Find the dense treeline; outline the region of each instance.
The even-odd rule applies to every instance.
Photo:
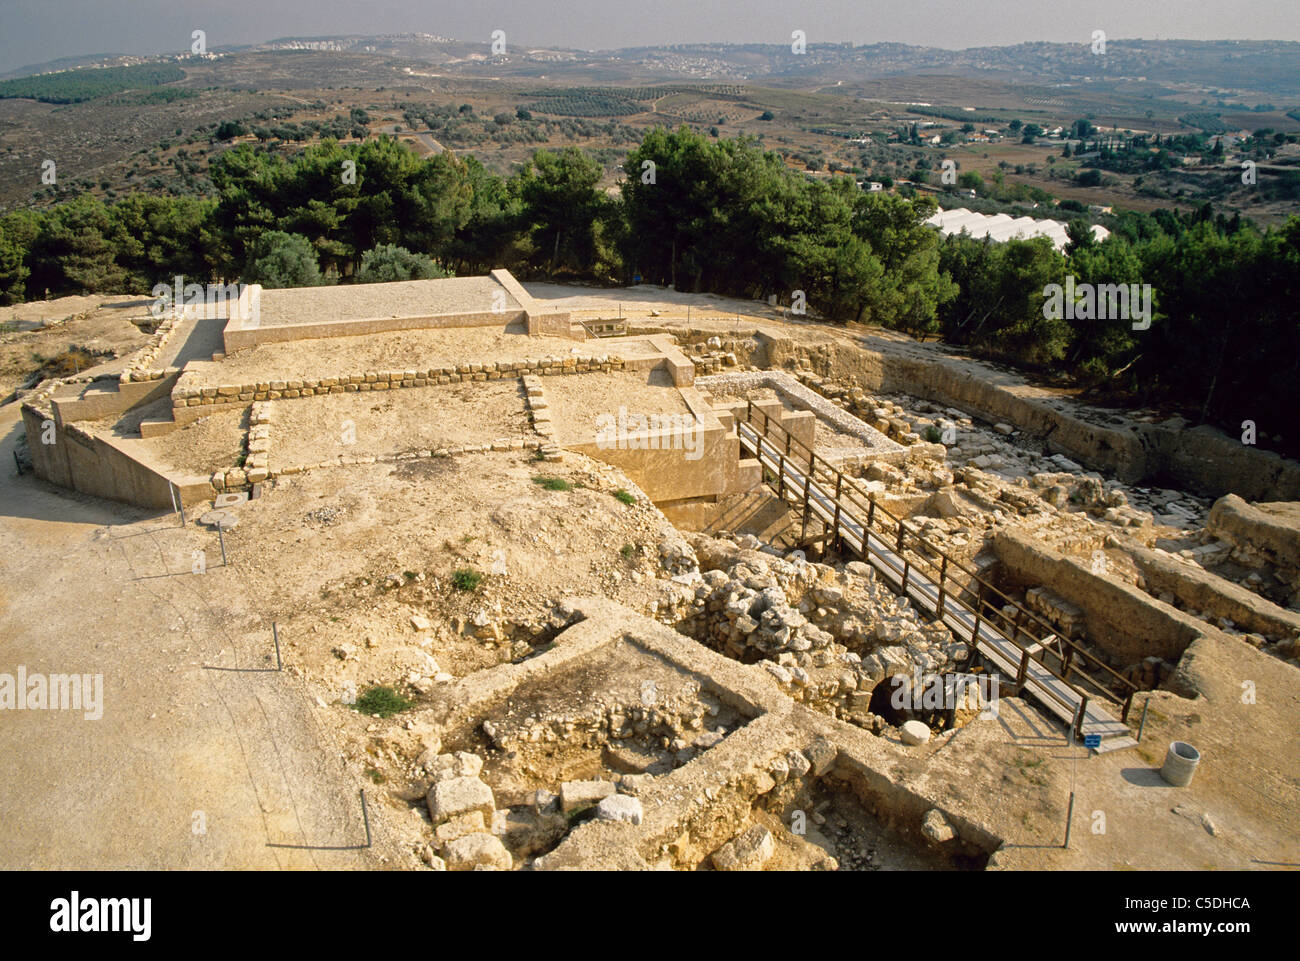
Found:
[[[0,81],[0,98],[28,98],[50,103],[65,104],[80,102],[123,91],[158,86],[183,79],[186,73],[175,64],[141,64],[131,66],[79,69]]]
[[[601,188],[603,166],[582,150],[540,151],[508,179],[495,175],[475,160],[445,153],[424,160],[390,137],[345,146],[329,140],[290,158],[245,144],[221,154],[210,168],[216,199],[133,195],[110,206],[85,196],[38,212],[22,210],[0,218],[0,300],[88,291],[143,291],[180,273],[190,280],[257,281],[273,287],[479,273],[502,265],[522,274],[673,285],[679,289],[766,298],[834,320],[874,323],[944,340],[1114,394],[1179,406],[1195,416],[1239,430],[1242,419],[1256,421],[1262,438],[1282,433],[1300,374],[1300,217],[1273,231],[1214,216],[1208,206],[1186,214],[1120,212],[1111,238],[1098,244],[1082,220],[1070,223],[1071,244],[1061,253],[1044,240],[993,243],[962,236],[943,238],[925,224],[935,201],[862,191],[847,177],[814,181],[751,141],[652,128],[625,160],[622,190],[613,196]],[[1134,285],[1130,314],[1119,317],[1088,306],[1088,285]],[[1053,284],[1072,291],[1079,303],[1064,314],[1046,309]]]

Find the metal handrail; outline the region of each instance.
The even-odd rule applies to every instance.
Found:
[[[1000,597],[1016,609],[1017,617],[1013,634],[1003,634],[1028,657],[1026,647],[1020,643],[1020,620],[1025,617],[1048,632],[1058,635],[1062,644],[1064,669],[1067,675],[1076,656],[1088,663],[1095,663],[1128,690],[1121,703],[1116,695],[1075,665],[1073,672],[1106,697],[1122,704],[1123,719],[1126,720],[1137,685],[1070,639],[1059,634],[1057,629],[963,564],[907,526],[904,520],[894,515],[868,495],[866,503],[852,485],[844,485],[842,473],[817,461],[815,452],[750,400],[747,404],[745,422],[757,428],[754,419],[755,411],[762,416],[761,439],[772,443],[769,433],[772,426],[779,428],[784,436],[785,453],[779,453],[780,461],[778,482],[784,497],[785,480],[783,473],[785,459],[790,456],[792,446],[797,445],[805,454],[808,465],[806,477],[817,479],[819,471],[829,481],[834,481],[839,496],[832,498],[837,505],[837,515],[842,509],[840,500],[846,500],[867,512],[865,523],[861,517],[853,518],[863,530],[863,552],[870,549],[870,534],[877,532],[872,522],[877,511],[893,522],[901,540],[909,532],[913,539],[943,560],[945,566],[940,568],[939,596],[944,598],[943,579],[948,576],[946,566],[950,564],[969,576],[974,583]],[[1064,683],[1086,700],[1087,696],[1065,677],[1055,671],[1039,657],[1034,659],[1044,669]],[[983,615],[957,595],[951,598],[978,619]],[[936,569],[935,563],[914,552],[928,568]],[[1006,622],[1007,616],[998,610],[998,615]],[[941,608],[937,613],[942,618],[944,613]],[[911,561],[904,556],[905,565]],[[906,591],[905,579],[902,588]]]

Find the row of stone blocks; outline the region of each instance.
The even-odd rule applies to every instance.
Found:
[[[173,408],[315,396],[333,393],[374,391],[456,383],[495,380],[527,374],[544,375],[615,371],[624,369],[624,359],[616,357],[571,357],[481,364],[466,364],[423,371],[374,371],[312,381],[291,380],[262,382],[255,384],[197,388],[178,385],[172,394]]]
[[[120,382],[141,382],[160,379],[178,372],[178,368],[155,369],[150,366],[158,357],[180,321],[176,316],[162,321],[147,343],[119,376]]]
[[[540,378],[535,374],[525,375],[522,379],[533,427],[536,433],[545,438],[552,438],[554,434],[554,428],[548,402],[545,398]]]
[[[472,444],[455,447],[377,455],[340,455],[331,459],[311,464],[286,466],[273,470],[262,460],[259,466],[254,466],[254,455],[250,455],[247,467],[215,472],[210,479],[211,486],[216,492],[237,491],[277,476],[289,476],[313,469],[367,465],[378,463],[391,463],[415,459],[456,456],[464,454],[518,450],[537,450],[547,446],[541,441],[529,441],[521,439],[501,439],[485,444]]]

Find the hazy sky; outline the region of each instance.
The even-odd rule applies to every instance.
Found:
[[[0,72],[65,56],[105,53],[188,52],[192,29],[205,29],[209,47],[257,42],[284,36],[387,33],[417,31],[488,43],[492,30],[505,29],[508,44],[564,46],[587,49],[711,41],[789,43],[791,30],[804,29],[810,45],[820,41],[867,43],[890,41],[954,48],[1045,40],[1086,42],[1096,28],[1113,38],[1252,39],[1300,40],[1300,0],[823,0],[814,4],[776,0],[568,0],[551,4],[531,0],[89,0],[0,0]]]

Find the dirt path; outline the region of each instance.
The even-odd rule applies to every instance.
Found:
[[[83,673],[103,675],[103,718],[89,721],[78,710],[6,711],[0,729],[0,754],[6,758],[6,777],[0,780],[0,805],[6,828],[0,835],[0,866],[7,868],[333,868],[369,866],[384,847],[382,818],[371,817],[377,844],[371,851],[274,848],[269,843],[344,847],[364,842],[358,787],[298,681],[287,673],[264,672],[274,665],[270,628],[258,615],[258,591],[211,555],[208,574],[191,574],[194,549],[212,549],[204,530],[56,489],[28,475],[18,479],[11,468],[0,471],[0,550],[5,558],[0,593],[0,673]],[[20,426],[16,404],[0,409],[0,457],[8,464]]]

